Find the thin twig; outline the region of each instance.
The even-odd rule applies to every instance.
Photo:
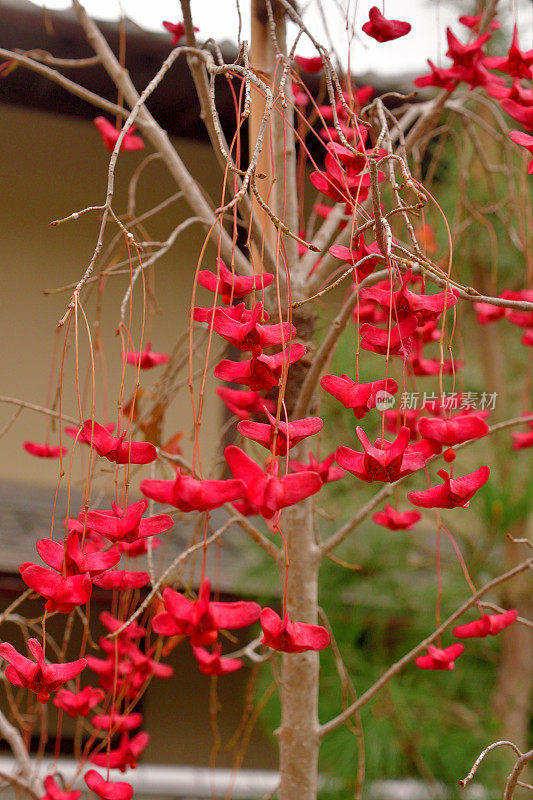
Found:
[[[94,56],[86,58],[61,58],[55,57],[48,51],[37,49],[26,51],[15,47],[15,53],[22,55],[39,62],[52,66],[68,68],[84,68],[97,65],[101,62],[99,56]]]
[[[103,241],[109,215],[113,216],[118,225],[123,229],[127,237],[133,239],[133,234],[124,227],[112,210],[112,203],[114,191],[115,167],[124,138],[139,114],[145,107],[145,103],[148,98],[161,82],[166,74],[180,55],[183,49],[178,47],[174,49],[163,63],[154,77],[138,97],[121,130],[112,152],[109,163],[106,196],[97,242],[90,262],[84,274],[78,283],[74,291],[66,313],[58,323],[58,327],[64,324],[70,312],[74,307],[75,301],[83,287],[92,274],[95,264],[103,245]],[[74,6],[81,8],[77,0],[73,0]]]
[[[79,423],[79,419],[58,412],[52,409],[50,409],[25,401],[19,399],[6,396],[0,396],[0,402],[3,402],[14,405],[48,415],[56,418],[60,418],[64,421],[77,426]]]
[[[477,758],[467,776],[463,779],[459,780],[459,786],[465,786],[473,778],[476,773],[479,766],[486,755],[494,749],[500,746],[510,746],[519,757],[523,754],[513,742],[505,740],[501,740],[493,743],[484,749]]]
[[[204,542],[203,540],[192,545],[179,555],[174,560],[161,575],[154,584],[152,589],[143,601],[124,623],[116,630],[108,634],[106,638],[113,639],[119,635],[148,608],[151,602],[158,592],[162,585],[176,568],[181,563],[191,555],[201,549],[208,546],[222,536],[235,521],[235,517],[231,517]]]
[[[27,588],[23,593],[16,598],[2,613],[0,616],[0,624],[2,624],[12,613],[15,609],[33,594],[33,590]]]
[[[13,413],[9,419],[0,430],[0,438],[2,438],[10,429],[16,421],[24,409],[23,410],[23,406],[19,406]]]
[[[125,109],[118,105],[110,102],[80,85],[66,78],[58,72],[47,66],[18,53],[0,48],[0,59],[4,59],[9,61],[13,61],[38,73],[61,86],[70,93],[113,115],[118,115],[123,118],[127,118],[129,112]]]
[[[157,123],[146,107],[142,107],[139,112],[137,124],[141,133],[161,155],[170,173],[179,186],[191,208],[197,216],[209,219],[212,226],[218,221],[203,193],[174,148],[167,134]],[[78,0],[73,0],[74,9],[92,47],[100,57],[104,67],[131,107],[135,106],[139,99],[139,95],[127,72],[122,67],[95,23],[90,18]],[[221,256],[229,263],[235,263],[236,268],[243,274],[251,274],[251,266],[248,260],[240,250],[234,248],[232,238],[223,227],[220,231]],[[211,235],[218,245],[219,231],[214,228]],[[187,52],[188,48],[181,48],[182,52]],[[120,116],[128,116],[122,112]]]
[[[327,539],[321,546],[321,554],[326,555],[344,541],[347,537],[381,502],[392,494],[396,484],[385,484],[352,518]]]
[[[466,601],[452,614],[431,634],[389,668],[361,697],[336,717],[321,726],[319,736],[323,737],[339,727],[360,708],[376,695],[384,685],[430,645],[451,625],[488,592],[504,582],[529,569],[533,568],[533,559],[528,559],[507,572],[499,576],[486,584]],[[511,800],[508,796],[503,800]]]

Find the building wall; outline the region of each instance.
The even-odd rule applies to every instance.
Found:
[[[93,213],[51,229],[47,223],[105,200],[109,155],[93,125],[82,120],[2,105],[0,109],[2,148],[0,155],[0,202],[1,338],[0,394],[45,406],[57,321],[63,314],[72,292],[46,295],[42,292],[78,281],[89,263],[98,236],[99,216]],[[16,572],[16,560],[35,559],[34,539],[48,534],[43,518],[48,507],[50,517],[59,462],[33,458],[22,449],[23,440],[45,441],[46,416],[27,410],[20,416],[0,440],[0,477],[2,505],[4,560],[0,570]],[[152,737],[144,762],[208,765],[213,740],[210,732],[208,705],[209,679],[198,672],[186,641],[170,656],[176,673],[170,681],[155,680],[144,698],[145,728]],[[197,224],[157,263],[154,274],[157,308],[150,335],[155,350],[170,351],[178,338],[186,332],[194,273],[205,233]],[[105,291],[102,320],[102,337],[108,373],[108,418],[114,420],[121,377],[121,341],[116,335],[120,303],[129,282],[128,275],[109,279]],[[208,189],[216,206],[219,202],[220,171],[207,145],[179,140],[175,145],[199,182]],[[223,709],[219,718],[224,742],[238,727],[249,669],[220,681],[219,693]],[[137,212],[144,212],[178,190],[158,161],[151,163],[140,179]],[[208,378],[201,442],[206,468],[215,452],[223,412],[214,395],[214,378]],[[185,383],[171,406],[165,437],[184,429],[183,449],[186,455],[191,453],[191,400]],[[114,207],[119,214],[126,209],[128,181],[146,153],[122,153],[117,165]],[[189,213],[183,200],[144,225],[152,241],[162,241]],[[72,345],[66,359],[63,399],[63,413],[76,417],[76,387]],[[273,749],[259,733],[254,735],[247,766],[274,767]],[[85,452],[74,463],[71,514],[77,513]],[[138,343],[142,305],[139,287],[134,294],[135,307],[133,333]],[[67,478],[63,480],[56,530],[62,532]],[[96,299],[94,290],[81,298],[90,320],[94,316]],[[17,407],[0,402],[0,431]],[[101,399],[104,389],[102,373],[97,371],[98,419],[104,414]],[[80,328],[80,364],[85,365],[88,354],[85,332]],[[160,372],[141,374],[142,388],[147,390]],[[4,608],[13,597],[0,582],[0,605]],[[214,250],[208,247],[203,267],[214,267]],[[128,369],[125,394],[127,400],[133,384],[133,369]],[[232,766],[231,756],[221,752],[216,765]],[[200,290],[196,304],[209,303],[210,296]],[[42,604],[35,600],[30,613],[39,615]],[[80,373],[82,396],[86,377],[84,365]],[[57,629],[65,620],[57,617],[49,622]],[[18,635],[3,626],[2,638]],[[108,229],[113,236],[117,227],[111,223]],[[231,583],[236,586],[237,563]],[[63,347],[65,327],[58,340]],[[57,444],[57,432],[52,434],[52,443]],[[135,488],[140,475],[131,480]],[[63,442],[71,449],[71,438]]]
[[[99,214],[91,213],[51,229],[48,223],[91,205],[101,205],[105,199],[109,156],[93,124],[82,120],[4,105],[0,107],[2,150],[0,157],[0,240],[2,364],[0,370],[0,393],[45,406],[57,321],[64,313],[72,292],[46,295],[42,292],[77,282],[89,264],[98,236]],[[204,228],[194,224],[156,264],[154,274],[157,309],[149,335],[155,350],[170,351],[180,335],[186,332],[195,267],[204,239]],[[54,485],[58,474],[57,463],[34,458],[22,451],[22,440],[44,441],[46,417],[26,410],[0,441],[0,479]],[[105,288],[102,322],[102,337],[108,373],[108,418],[114,420],[121,374],[120,338],[116,336],[120,304],[130,280],[127,275],[109,279]],[[218,205],[220,193],[220,172],[207,145],[180,140],[175,142],[184,160]],[[139,180],[137,213],[142,213],[178,191],[162,164],[158,160],[149,165]],[[201,441],[205,459],[213,455],[222,412],[211,387],[215,383],[210,368]],[[172,404],[164,435],[169,437],[178,430],[184,430],[184,450],[190,452],[191,401],[185,384]],[[148,151],[120,154],[116,171],[114,210],[120,214],[126,210],[128,181]],[[144,224],[151,241],[164,241],[172,230],[190,214],[182,200]],[[75,377],[73,351],[70,346],[65,367],[63,412],[76,417]],[[84,395],[88,352],[86,333],[80,329],[80,385]],[[142,306],[140,280],[134,295],[134,341],[139,343]],[[94,315],[96,298],[94,288],[81,298],[90,320]],[[97,415],[104,413],[101,400],[104,390],[102,372],[97,371]],[[0,402],[0,430],[16,408]],[[141,374],[141,387],[147,389],[162,371]],[[125,398],[129,397],[133,384],[133,368],[127,371]],[[214,250],[209,247],[202,266],[214,267]],[[201,290],[196,304],[208,303],[209,295]],[[107,242],[118,228],[111,222]],[[63,346],[65,328],[62,329],[59,347]],[[57,365],[54,380],[54,395],[58,373]]]

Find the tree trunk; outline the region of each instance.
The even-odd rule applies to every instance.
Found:
[[[523,751],[528,750],[528,739],[531,714],[531,695],[533,687],[533,631],[525,626],[514,624],[500,633],[501,653],[498,669],[498,681],[493,698],[493,707],[500,723],[500,737],[513,741]],[[479,350],[488,392],[497,392],[499,404],[508,408],[508,388],[505,379],[505,356],[500,335],[494,326],[488,325],[480,335]],[[517,576],[511,584],[505,586],[499,599],[504,608],[517,608],[521,616],[530,619],[533,611],[530,576]],[[508,468],[505,455],[496,441],[492,441],[493,478],[503,485]],[[523,547],[507,540],[504,546],[504,569],[511,569],[524,559]],[[488,294],[493,288],[490,284],[481,264],[475,263],[476,282]],[[509,532],[517,539],[527,535],[528,518],[515,525]]]
[[[267,84],[272,79],[275,65],[275,55],[268,29],[268,19],[264,0],[251,0],[251,35],[249,56],[251,67],[266,76]],[[263,146],[257,162],[257,175],[264,175],[258,181],[259,190],[274,212],[277,213],[272,183],[273,179],[271,161],[272,142],[271,137],[271,125],[269,124],[263,140]],[[252,84],[250,88],[251,98],[251,111],[248,121],[249,147],[249,156],[252,156],[261,124],[264,111],[265,101],[258,89]],[[265,237],[274,252],[276,247],[276,230],[271,224],[266,213],[258,204],[256,200],[252,197],[253,212],[263,228]],[[254,256],[260,264],[260,253],[256,248]]]
[[[280,764],[281,781],[279,795],[280,800],[317,800],[319,734],[318,711],[319,653],[310,651],[299,654],[284,654],[282,664],[282,678],[281,697],[282,717],[279,732]],[[287,540],[289,560],[287,607],[291,620],[316,624],[317,620],[319,555],[314,532],[312,498],[286,510],[282,519],[282,530]]]
[[[531,697],[533,686],[533,630],[516,622],[501,632],[501,655],[498,673],[498,684],[494,695],[493,706],[500,722],[501,737],[514,742],[523,753],[528,749],[531,714]],[[533,611],[530,576],[526,573],[516,577],[513,582],[505,586],[501,599],[502,605],[506,608],[516,607],[521,616],[530,619]],[[511,567],[519,563],[524,557],[523,546],[508,542],[506,546],[505,566]],[[515,537],[524,536],[526,525],[522,524],[511,531]]]
[[[281,704],[282,716],[279,732],[280,780],[279,800],[317,800],[319,735],[318,710],[319,658],[317,652],[305,652],[300,654],[284,654],[282,662]],[[317,624],[319,553],[315,538],[313,518],[313,503],[310,499],[285,510],[281,519],[281,529],[286,538],[289,563],[287,594],[287,610],[291,620]],[[297,230],[296,162],[292,128],[293,114],[290,106],[284,111],[278,99],[269,132],[265,137],[258,168],[265,176],[257,186],[275,213],[293,230]],[[250,65],[273,78],[277,56],[269,27],[268,14],[264,0],[251,0],[252,32],[250,54]],[[309,359],[302,359],[303,364],[296,364],[291,369],[285,396],[287,411],[291,415],[304,374],[309,367]],[[313,353],[311,341],[316,321],[316,313],[306,307],[292,319],[298,330],[298,336]],[[283,236],[294,299],[301,292],[301,277],[298,273],[298,255],[295,241]],[[252,111],[249,122],[250,148],[254,146],[261,119],[263,102],[252,86]],[[272,3],[278,47],[285,50],[285,13],[276,3]],[[266,219],[266,235],[274,251],[279,249],[277,229]],[[277,302],[269,310],[274,320],[278,315]],[[264,220],[264,212],[254,203],[258,219]],[[286,292],[283,280],[280,287],[283,305]],[[281,566],[282,584],[285,578],[283,562]],[[282,71],[282,65],[278,70],[277,83]],[[290,95],[290,80],[285,89]]]

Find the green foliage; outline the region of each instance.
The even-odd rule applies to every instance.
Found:
[[[480,506],[478,510],[487,524],[500,530],[508,530],[527,519],[533,508],[533,478],[527,470],[526,459],[531,457],[527,451],[517,456],[518,469],[522,471],[523,481],[511,481],[502,482],[490,481],[479,491],[479,502]]]
[[[361,715],[365,743],[367,780],[413,776],[442,781],[452,788],[467,773],[480,751],[498,732],[488,701],[494,687],[497,642],[483,640],[472,644],[458,662],[455,672],[421,671],[412,663],[363,709]],[[424,554],[434,535],[433,531],[399,534],[370,526],[358,534],[358,542],[351,549],[353,555],[366,551],[364,570],[353,577],[345,573],[341,579],[337,566],[325,565],[323,603],[327,606],[340,650],[358,696],[370,687],[387,669],[434,629],[437,582],[428,553]],[[342,775],[350,785],[354,783],[357,763],[355,736],[346,729],[334,733],[323,742],[323,768]],[[323,721],[332,717],[341,711],[341,692],[332,653],[322,655],[323,683],[321,714]],[[463,580],[446,562],[443,616],[447,616],[468,593]],[[496,785],[500,772],[492,761],[484,775],[484,785]],[[351,602],[340,604],[332,599],[342,595],[352,595]],[[450,631],[443,638],[443,647],[454,641]]]

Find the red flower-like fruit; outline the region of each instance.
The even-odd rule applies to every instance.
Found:
[[[178,23],[173,23],[169,21],[163,21],[163,25],[173,36],[171,43],[172,47],[178,44],[185,34],[185,26],[183,21],[179,21]],[[194,31],[198,32],[198,28],[194,26]]]
[[[10,644],[6,642],[0,644],[0,656],[8,662],[5,672],[6,679],[15,686],[26,688],[36,693],[39,703],[47,703],[51,693],[56,691],[64,683],[78,676],[87,665],[87,661],[83,658],[76,661],[57,664],[46,664],[43,648],[36,638],[30,638],[27,643],[29,649],[35,660],[35,662],[23,656]]]
[[[509,132],[509,136],[513,142],[527,149],[532,156],[533,154],[533,136],[523,132],[514,130]],[[528,170],[528,174],[533,174],[533,158],[529,161]]]
[[[175,481],[168,480],[146,479],[141,482],[140,487],[141,492],[151,499],[174,506],[183,512],[212,510],[221,506],[225,503],[244,497],[246,489],[245,484],[240,480],[200,480],[184,474],[178,467]]]
[[[46,599],[45,610],[49,612],[69,613],[78,606],[88,602],[92,592],[92,583],[89,573],[79,574],[65,577],[52,569],[48,569],[29,562],[23,562],[19,568],[21,576],[26,585]]]
[[[61,447],[50,446],[47,444],[42,444],[31,441],[25,441],[23,444],[23,448],[31,455],[41,458],[58,458],[68,452],[66,447]]]
[[[239,276],[229,269],[221,258],[217,258],[218,275],[208,270],[201,270],[198,274],[198,283],[209,291],[216,292],[221,298],[226,305],[230,305],[233,299],[240,299],[255,290],[264,289],[274,281],[274,277],[270,272],[252,276]]]
[[[153,444],[146,442],[125,441],[125,433],[116,437],[112,436],[106,428],[93,420],[85,420],[78,439],[92,446],[99,456],[107,458],[110,462],[120,464],[146,464],[157,460],[157,450]]]
[[[364,454],[343,446],[337,447],[336,458],[338,464],[360,479],[366,482],[380,481],[393,482],[424,467],[427,458],[421,453],[409,448],[410,432],[406,426],[401,427],[397,437],[394,442],[379,439],[372,445],[362,428],[358,426],[356,430],[356,434],[364,449]]]
[[[290,621],[288,614],[282,619],[275,611],[267,607],[262,610],[260,620],[264,635],[261,642],[269,647],[280,652],[295,653],[301,653],[309,650],[318,651],[326,648],[330,642],[330,635],[324,627],[307,623]]]
[[[95,770],[89,770],[84,777],[87,787],[99,797],[103,800],[130,800],[133,796],[133,787],[128,782],[123,782],[105,781],[103,777]]]
[[[110,121],[100,115],[94,119],[94,123],[100,134],[105,147],[112,152],[116,144],[121,133],[121,130],[117,129]],[[133,124],[127,131],[122,141],[120,148],[121,151],[134,151],[144,149],[144,142],[139,136],[133,135],[136,129]]]
[[[429,508],[452,508],[459,507],[468,508],[470,500],[480,487],[488,481],[490,470],[489,466],[483,466],[474,472],[453,480],[445,470],[441,469],[437,473],[445,482],[441,485],[432,487],[426,490],[409,492],[407,498],[414,506]]]
[[[249,601],[225,602],[210,601],[210,580],[206,578],[201,585],[197,600],[190,600],[169,587],[162,592],[166,611],[155,616],[152,622],[152,630],[159,635],[172,636],[178,635],[189,636],[192,646],[197,647],[215,643],[220,629],[238,629],[254,623],[259,617],[261,609],[257,603]]]
[[[397,39],[406,35],[411,31],[411,27],[410,23],[403,21],[385,18],[377,6],[373,6],[369,12],[369,21],[362,26],[362,30],[368,35],[381,43]]]
[[[163,353],[151,352],[151,343],[147,341],[145,350],[140,352],[132,351],[128,351],[126,354],[126,362],[135,366],[140,366],[140,369],[150,369],[156,366],[164,364],[168,362],[170,358],[169,354]]]
[[[384,526],[391,530],[411,530],[414,526],[421,518],[421,513],[413,511],[400,512],[393,508],[390,504],[386,503],[383,511],[373,515],[373,521],[377,524]]]
[[[240,669],[243,665],[243,660],[237,659],[225,658],[221,657],[221,645],[215,645],[212,653],[201,647],[193,647],[193,652],[197,660],[199,670],[207,675],[222,675],[234,672]]]
[[[432,645],[428,646],[428,654],[420,656],[415,659],[415,665],[422,669],[441,670],[445,670],[449,671],[454,670],[455,666],[454,660],[464,651],[464,645],[459,643],[450,645],[446,648],[442,649]]]
[[[76,790],[69,792],[62,790],[55,781],[54,775],[47,775],[44,780],[44,785],[46,792],[40,800],[79,800],[82,793],[81,790]]]
[[[323,62],[321,56],[309,57],[305,57],[297,55],[295,57],[296,62],[304,72],[311,74],[315,74],[323,70]]]
[[[511,609],[503,613],[489,615],[485,614],[480,618],[469,623],[457,626],[453,630],[453,635],[459,638],[473,638],[478,637],[483,638],[489,635],[497,635],[500,631],[514,623],[518,615],[517,609]]]
[[[74,718],[78,716],[87,717],[93,707],[97,705],[103,701],[105,697],[105,691],[88,686],[81,691],[77,693],[64,689],[59,690],[53,700],[53,704],[58,708],[64,710],[69,716]]]
[[[296,445],[305,438],[316,434],[323,429],[323,420],[319,417],[310,417],[292,421],[287,423],[281,420],[277,421],[270,413],[266,411],[270,424],[247,421],[242,421],[237,425],[237,429],[241,435],[259,443],[264,447],[271,450],[276,455],[286,456],[287,451]],[[273,450],[275,438],[275,453]]]

